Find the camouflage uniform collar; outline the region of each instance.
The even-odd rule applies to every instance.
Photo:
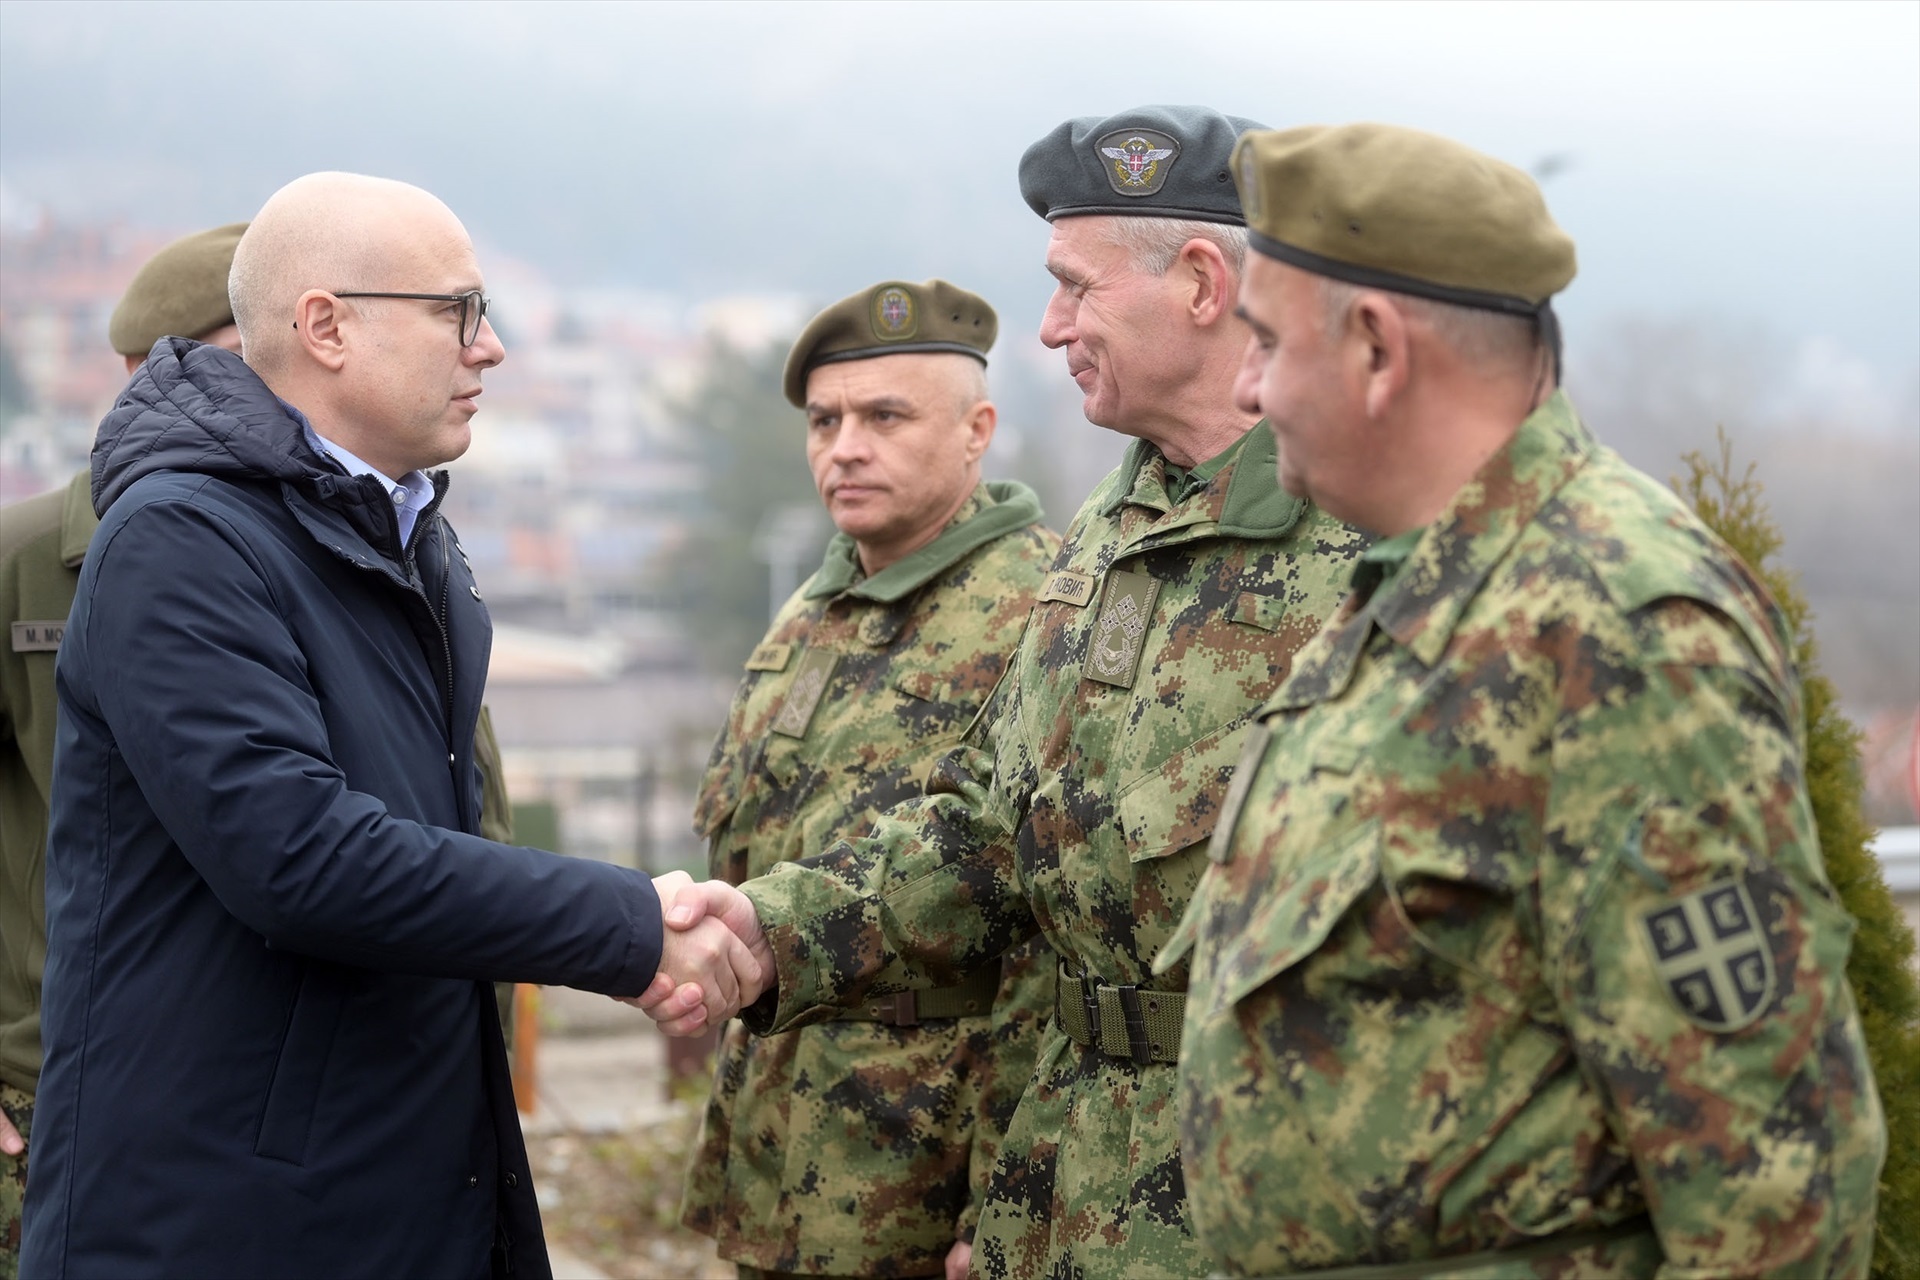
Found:
[[[1221,537],[1269,538],[1283,535],[1303,516],[1309,504],[1280,490],[1277,478],[1277,444],[1264,419],[1214,458],[1198,465],[1215,468],[1207,482],[1176,504],[1168,496],[1165,481],[1166,459],[1158,448],[1142,439],[1133,441],[1119,469],[1109,481],[1111,495],[1101,507],[1102,515],[1112,518],[1126,505],[1139,505],[1176,519],[1154,524],[1151,537],[1179,528],[1204,524]]]
[[[1594,456],[1597,445],[1562,393],[1557,393],[1522,424],[1515,436],[1458,492],[1446,510],[1422,532],[1413,549],[1389,580],[1379,581],[1379,563],[1362,560],[1355,570],[1355,591],[1295,659],[1292,672],[1264,707],[1262,714],[1302,708],[1338,697],[1349,683],[1376,624],[1429,669],[1438,661],[1459,619],[1488,574],[1547,503]]]
[[[1006,534],[1044,518],[1038,499],[1030,487],[1015,481],[992,481],[979,484],[946,527],[934,540],[872,576],[863,579],[854,539],[840,532],[830,542],[821,568],[809,582],[804,591],[805,600],[822,599],[844,593],[855,598],[890,603],[904,598],[978,548]]]
[[[63,564],[71,569],[82,565],[92,535],[98,526],[99,520],[93,509],[90,470],[83,470],[73,478],[68,487],[63,501],[60,550]]]
[[[1488,460],[1428,527],[1401,568],[1377,591],[1368,610],[1381,628],[1429,668],[1440,658],[1457,622],[1489,573],[1558,491],[1590,460],[1598,446],[1562,391],[1556,393],[1521,424],[1514,437]]]

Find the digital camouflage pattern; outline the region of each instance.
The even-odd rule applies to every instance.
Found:
[[[1141,442],[1094,492],[1072,524],[1005,682],[964,749],[942,760],[930,792],[878,819],[871,835],[748,884],[778,962],[779,992],[748,1012],[756,1029],[791,1027],[872,992],[948,983],[1038,931],[1072,973],[1180,992],[1184,968],[1154,978],[1148,965],[1175,929],[1205,865],[1204,851],[1250,718],[1342,597],[1361,536],[1278,490],[1271,433],[1253,429],[1205,484],[1177,499],[1169,494],[1165,457]],[[1069,1040],[1053,1019],[1005,1140],[974,1243],[973,1267],[984,1276],[1195,1277],[1207,1269],[1186,1221],[1172,1065],[1117,1059]]]
[[[1039,525],[1040,506],[1025,486],[995,484],[977,489],[936,542],[869,579],[852,573],[852,541],[841,535],[821,572],[786,603],[747,666],[702,784],[695,817],[697,831],[709,841],[712,875],[737,883],[868,828],[877,813],[922,791],[932,764],[953,747],[998,683],[1060,538]],[[905,1027],[844,1020],[757,1040],[736,1022],[727,1029],[701,1137],[690,1168],[682,1221],[719,1241],[721,1256],[777,1272],[875,1276],[938,1275],[957,1232],[971,1226],[973,1147],[993,1151],[1031,1068],[1040,1022],[1050,1010],[1052,967],[1036,953],[1004,972],[997,1009]]]
[[[0,1280],[17,1280],[22,1234],[22,1215],[28,1167],[27,1152],[16,1156],[0,1154]],[[0,1113],[4,1113],[23,1138],[31,1140],[34,1096],[9,1084],[0,1083]]]
[[[1783,616],[1750,572],[1669,493],[1599,446],[1556,394],[1428,527],[1397,574],[1362,567],[1354,595],[1267,706],[1247,758],[1245,800],[1215,841],[1212,870],[1165,962],[1189,958],[1193,975],[1180,1070],[1181,1129],[1196,1228],[1214,1265],[1249,1276],[1524,1248],[1544,1238],[1622,1225],[1625,1240],[1497,1268],[1499,1276],[1828,1276],[1866,1273],[1885,1131],[1844,968],[1852,926],[1826,882],[1803,783],[1800,693]]]

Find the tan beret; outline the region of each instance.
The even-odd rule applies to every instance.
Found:
[[[1392,290],[1459,305],[1526,315],[1536,314],[1575,277],[1574,243],[1553,221],[1536,182],[1523,171],[1443,137],[1385,124],[1356,124],[1250,132],[1237,143],[1231,166],[1246,214],[1251,247],[1307,271],[1367,287]]]
[[[793,406],[804,408],[807,376],[818,365],[909,352],[948,352],[972,356],[984,365],[997,334],[997,314],[982,297],[935,278],[919,284],[897,281],[883,282],[845,298],[815,315],[797,340],[785,365],[783,391]]]
[[[143,265],[112,314],[108,335],[114,351],[126,356],[145,357],[158,339],[169,335],[198,338],[234,322],[228,294],[228,278],[238,241],[249,224],[240,222],[196,233],[169,243]]]

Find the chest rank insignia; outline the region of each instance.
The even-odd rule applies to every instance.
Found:
[[[897,286],[889,286],[876,291],[871,300],[871,322],[875,336],[883,340],[903,340],[916,336],[918,325],[918,315],[913,296],[906,290]]]
[[[778,715],[771,726],[771,732],[794,738],[804,738],[815,711],[822,698],[839,655],[825,650],[809,649],[802,658]]]
[[[1083,669],[1083,677],[1120,687],[1132,687],[1143,646],[1145,633],[1151,620],[1153,606],[1160,583],[1150,575],[1123,571],[1110,571],[1106,576],[1106,587],[1101,611],[1094,627]]]
[[[1693,1022],[1716,1032],[1734,1032],[1754,1022],[1771,1004],[1777,982],[1771,952],[1744,880],[1723,881],[1640,914],[1640,925],[1669,996]]]
[[[1103,170],[1116,193],[1128,196],[1150,196],[1161,189],[1179,150],[1179,142],[1166,134],[1151,130],[1120,130],[1101,137],[1095,144],[1098,154],[1106,160]]]

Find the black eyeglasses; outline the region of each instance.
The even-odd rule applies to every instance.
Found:
[[[477,340],[480,324],[486,313],[490,301],[476,290],[455,295],[397,292],[338,292],[333,295],[340,298],[373,298],[435,301],[452,303],[457,302],[461,305],[460,328],[461,345],[468,348]]]

